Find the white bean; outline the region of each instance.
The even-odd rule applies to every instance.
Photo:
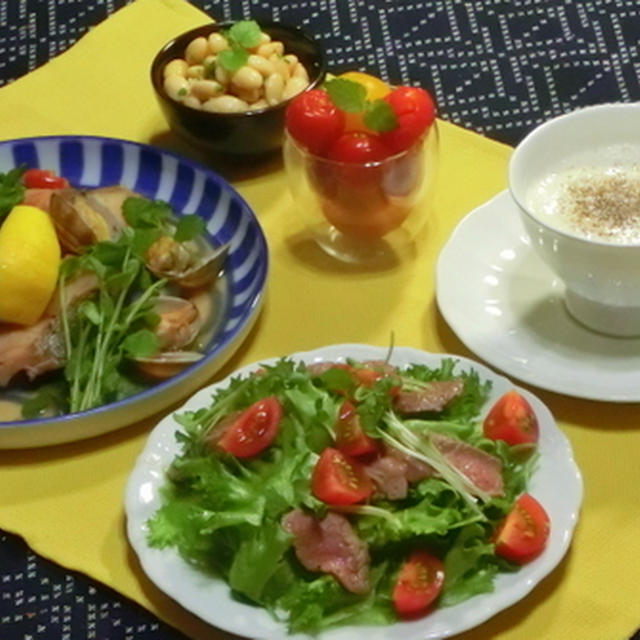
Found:
[[[289,65],[285,62],[283,58],[277,54],[274,53],[268,58],[274,67],[277,73],[281,75],[285,83],[289,79],[291,70]]]
[[[164,77],[172,75],[180,75],[185,76],[187,72],[188,66],[187,62],[183,59],[178,58],[172,60],[165,65],[163,72]]]
[[[164,81],[164,89],[168,96],[173,99],[178,101],[187,95],[188,95],[190,86],[185,77],[175,74],[166,77]]]
[[[264,98],[263,98],[256,101],[249,105],[249,110],[257,110],[261,109],[266,108],[269,106],[267,102]]]
[[[193,65],[187,68],[186,78],[201,79],[205,76],[205,69],[204,65]]]
[[[262,98],[262,92],[261,88],[245,90],[234,87],[234,94],[238,97],[246,102],[250,105],[258,100]]]
[[[293,77],[288,80],[285,86],[283,91],[282,98],[284,100],[291,98],[304,90],[308,86],[308,82],[301,78],[297,78]]]
[[[257,70],[249,66],[244,65],[233,74],[231,78],[232,84],[243,90],[247,90],[257,89],[261,87],[263,83],[263,77]]]
[[[216,54],[225,49],[229,48],[229,44],[227,40],[220,32],[214,32],[209,35],[208,40],[209,47],[212,53]]]
[[[200,36],[191,41],[187,46],[185,52],[185,58],[188,64],[191,65],[198,64],[202,62],[206,56],[210,54],[209,46],[206,38]]]
[[[220,84],[224,86],[228,86],[230,82],[230,76],[229,72],[220,65],[216,65],[214,74],[215,78]]]
[[[306,69],[302,63],[298,62],[293,68],[291,75],[292,78],[300,78],[304,79],[307,84],[309,83],[309,78],[308,73]]]
[[[191,84],[191,93],[203,102],[222,93],[222,86],[217,81],[211,80],[199,80]]]
[[[293,69],[298,62],[299,62],[298,57],[294,54],[287,54],[282,56],[282,58],[286,63],[290,65],[290,69]]]
[[[196,109],[201,109],[201,102],[195,96],[191,95],[187,95],[182,99],[182,103],[186,106]]]
[[[282,96],[285,85],[285,81],[279,73],[275,73],[266,78],[264,86],[265,98],[268,104],[271,106],[275,105],[282,101]]]
[[[284,44],[280,41],[271,41],[260,45],[256,51],[257,54],[262,56],[268,58],[275,53],[283,56],[284,50]]]
[[[248,110],[249,106],[246,102],[234,96],[228,95],[223,95],[217,97],[211,98],[202,105],[203,110],[219,113],[236,113]]]
[[[251,54],[248,58],[247,65],[252,68],[258,71],[265,78],[275,72],[275,68],[271,62],[267,59],[261,56],[255,54]]]

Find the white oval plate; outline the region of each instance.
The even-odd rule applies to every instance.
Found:
[[[495,592],[477,596],[455,606],[436,610],[423,619],[380,627],[343,627],[315,636],[316,640],[389,640],[433,640],[450,636],[479,625],[498,612],[523,598],[559,563],[568,548],[577,519],[582,497],[582,482],[569,442],[557,426],[547,407],[535,396],[523,389],[518,389],[532,405],[540,422],[539,463],[527,490],[543,504],[551,519],[551,532],[547,548],[539,557],[515,573],[501,574],[495,579]],[[284,626],[273,620],[266,610],[241,603],[231,598],[228,586],[221,580],[212,579],[188,565],[175,551],[148,548],[146,541],[146,523],[161,504],[160,489],[164,482],[164,472],[179,451],[174,434],[180,427],[170,414],[153,430],[135,465],[126,487],[125,504],[128,537],[147,576],[163,591],[192,613],[221,629],[257,640],[278,639],[312,640],[310,635],[288,635]],[[509,380],[497,375],[485,366],[457,356],[437,355],[410,348],[394,348],[390,363],[402,367],[414,362],[436,368],[444,357],[458,360],[458,370],[476,369],[481,378],[493,382],[491,394],[485,410],[502,394],[513,387]],[[343,361],[348,357],[358,360],[385,359],[388,350],[379,347],[347,344],[330,346],[291,355],[292,359],[308,363],[322,361]],[[178,412],[209,406],[213,389],[228,384],[228,379],[197,392]],[[233,376],[244,375],[259,368],[261,362],[239,369]]]
[[[467,215],[457,226],[438,256],[436,271],[436,296],[439,309],[448,324],[466,346],[485,361],[514,377],[537,387],[575,397],[614,402],[640,402],[640,338],[615,338],[589,330],[571,317],[564,304],[564,285],[533,251],[510,194],[505,191]]]

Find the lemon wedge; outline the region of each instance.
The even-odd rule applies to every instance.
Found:
[[[48,213],[35,207],[26,205],[19,205],[14,207],[0,227],[0,321],[27,325],[34,324],[41,316],[50,300],[55,289],[61,257],[60,248],[54,226]]]

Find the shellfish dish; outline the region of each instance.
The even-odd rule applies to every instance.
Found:
[[[0,176],[0,422],[75,413],[118,401],[171,376],[203,357],[203,353],[219,322],[224,304],[224,267],[229,245],[212,246],[203,221],[198,215],[177,215],[165,201],[150,200],[121,185],[84,189],[74,188],[66,179],[46,170],[18,167]]]

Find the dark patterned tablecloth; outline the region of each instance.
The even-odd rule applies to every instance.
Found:
[[[636,0],[367,0],[191,0],[216,19],[267,18],[300,24],[324,43],[330,67],[335,71],[360,68],[395,83],[422,85],[434,93],[442,118],[503,142],[515,144],[525,133],[544,120],[581,106],[610,101],[634,101],[640,99],[640,3]],[[136,605],[82,575],[67,572],[32,553],[19,538],[0,532],[0,640],[177,640],[183,637]],[[93,26],[133,0],[0,0],[0,86],[10,83],[68,48]]]

